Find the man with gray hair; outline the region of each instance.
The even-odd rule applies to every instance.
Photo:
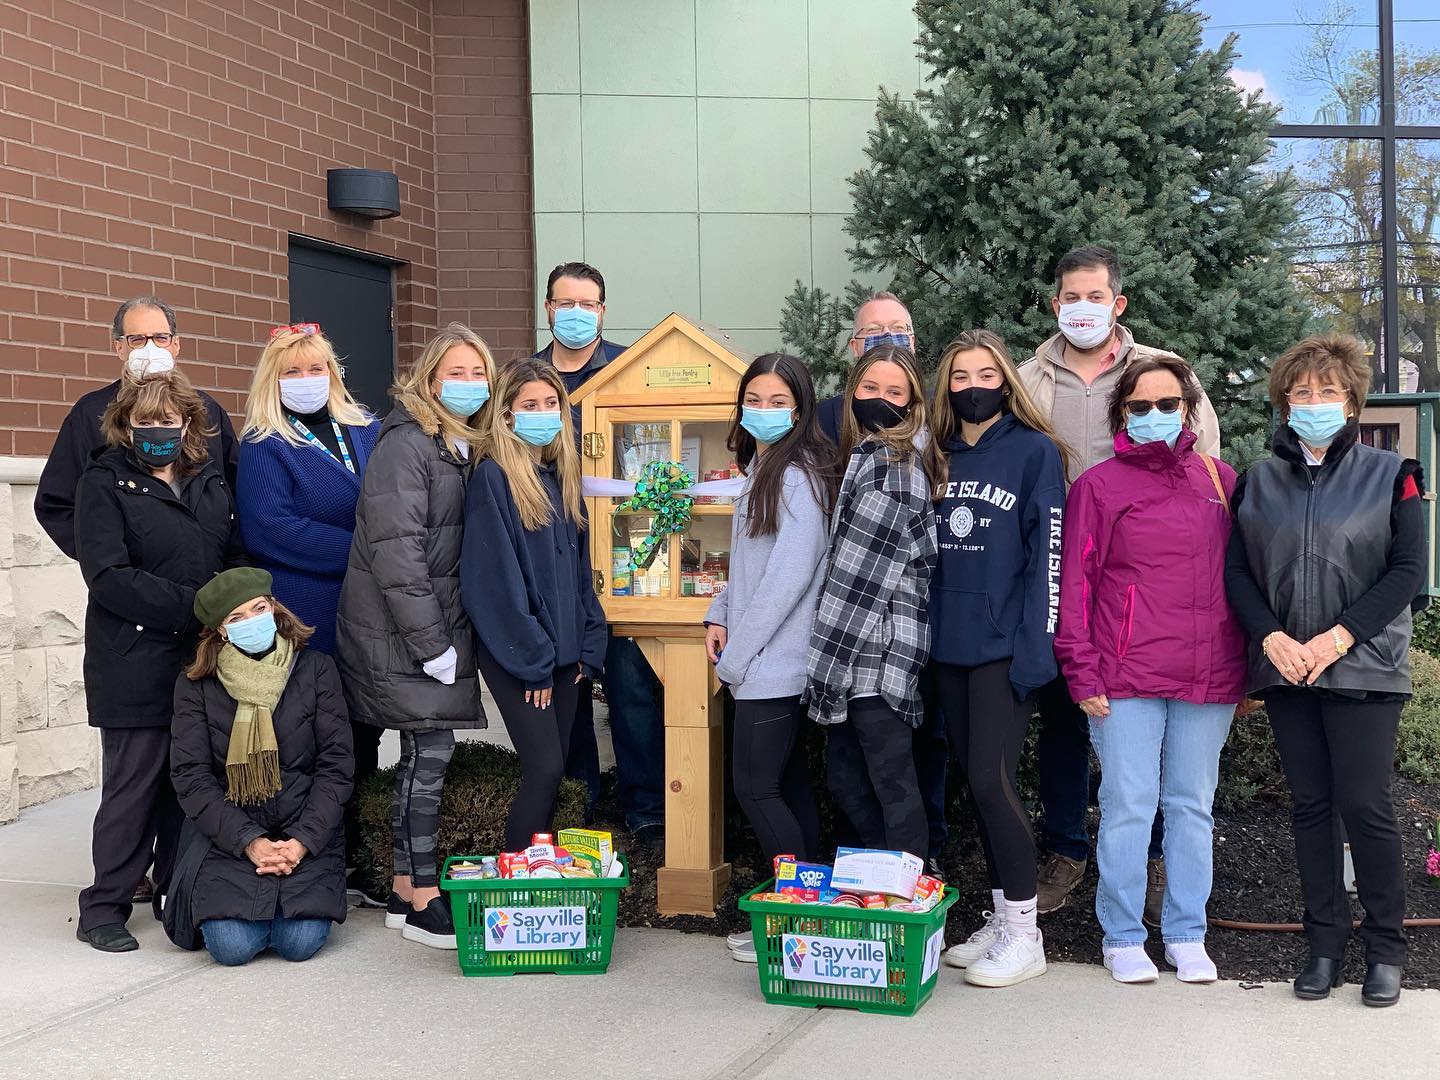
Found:
[[[915,352],[916,343],[910,313],[898,296],[888,291],[878,291],[871,294],[856,310],[852,332],[848,345],[853,357],[858,359],[871,348],[890,343]],[[821,402],[817,409],[817,417],[822,428],[831,440],[838,444],[841,413],[844,396],[843,392]]]
[[[59,548],[72,559],[76,557],[73,517],[76,486],[93,453],[106,444],[99,429],[102,415],[121,389],[119,379],[80,398],[63,421],[38,483],[35,504],[36,519]],[[138,379],[172,370],[181,348],[175,314],[171,306],[152,294],[131,298],[118,307],[111,325],[112,346],[122,365],[122,377]],[[211,456],[221,467],[233,489],[239,449],[230,418],[217,402],[201,391],[210,426],[217,433],[208,440]]]

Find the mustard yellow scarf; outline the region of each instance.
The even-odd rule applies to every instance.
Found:
[[[273,721],[273,712],[288,681],[295,649],[290,641],[277,635],[274,649],[262,659],[253,659],[230,643],[221,648],[217,661],[217,677],[226,691],[237,703],[226,760],[227,799],[237,805],[251,805],[264,802],[280,791],[280,773],[278,747]]]

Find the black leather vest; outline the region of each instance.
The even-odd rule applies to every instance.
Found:
[[[1262,461],[1249,470],[1237,519],[1252,572],[1287,634],[1303,643],[1335,626],[1340,615],[1385,575],[1393,536],[1391,517],[1395,484],[1401,461],[1397,454],[1355,442],[1352,424],[1333,445],[1313,477],[1310,468],[1286,454]],[[1408,649],[1412,633],[1412,615],[1408,604],[1376,637],[1356,644],[1322,674],[1315,685],[1332,690],[1409,693],[1412,685]],[[1261,641],[1250,642],[1250,689],[1289,685],[1263,654]],[[1276,437],[1277,453],[1292,448],[1281,443],[1288,431]]]

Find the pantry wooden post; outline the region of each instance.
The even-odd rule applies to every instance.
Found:
[[[614,634],[634,638],[664,686],[665,794],[666,833],[665,864],[658,872],[657,905],[661,913],[712,915],[731,878],[723,849],[724,748],[722,700],[704,649],[702,621],[715,592],[726,587],[732,510],[728,498],[697,502],[690,528],[661,545],[650,568],[632,569],[628,553],[650,527],[649,515],[620,511],[621,497],[589,497],[587,503],[596,589]],[[634,481],[649,461],[678,461],[699,481],[732,475],[735,467],[726,443],[738,383],[752,357],[727,336],[672,313],[574,394],[582,415],[582,461],[586,476]]]

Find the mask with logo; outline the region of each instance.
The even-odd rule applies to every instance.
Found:
[[[598,313],[576,306],[555,311],[553,325],[553,334],[562,345],[570,349],[580,349],[592,343],[598,336]]]
[[[869,335],[862,338],[862,354],[880,346],[891,345],[913,351],[914,347],[914,338],[912,334],[897,334],[888,332]]]
[[[470,417],[489,401],[490,393],[488,381],[443,380],[439,399],[442,405],[455,416],[463,418]]]
[[[279,379],[279,394],[282,404],[291,412],[304,415],[312,414],[319,411],[328,404],[330,392],[330,374]]]
[[[1291,405],[1288,423],[1302,441],[1318,449],[1326,448],[1347,423],[1344,402],[1307,405]]]
[[[164,348],[148,340],[141,348],[131,350],[126,361],[126,371],[133,378],[142,379],[150,375],[166,374],[175,368],[174,358],[168,349]]]
[[[1113,323],[1112,307],[1087,301],[1078,301],[1073,303],[1060,305],[1058,319],[1059,329],[1068,341],[1077,348],[1086,350],[1094,348],[1105,342],[1110,335]]]
[[[794,427],[793,409],[787,408],[762,408],[743,405],[740,423],[742,428],[748,432],[759,442],[767,445],[777,442],[788,434]]]
[[[851,405],[852,413],[863,431],[876,432],[893,427],[902,422],[910,411],[910,406],[899,407],[882,398],[852,399]]]
[[[1126,430],[1132,441],[1139,444],[1164,441],[1173,449],[1182,429],[1182,409],[1178,408],[1172,412],[1166,413],[1152,407],[1146,414],[1138,416],[1132,414],[1127,417]]]
[[[154,468],[162,468],[171,464],[179,458],[182,446],[183,427],[169,427],[150,426],[132,428],[132,444],[136,457],[147,466]]]
[[[513,414],[515,434],[524,441],[533,446],[542,447],[549,445],[561,431],[563,426],[560,411],[551,412],[521,412]]]
[[[951,409],[957,421],[973,424],[985,423],[997,415],[1002,409],[1006,394],[1004,387],[985,388],[979,387],[969,387],[961,390],[951,390],[948,395]]]
[[[268,611],[224,626],[225,630],[231,644],[247,654],[254,655],[265,652],[274,643],[276,632],[275,613]]]

